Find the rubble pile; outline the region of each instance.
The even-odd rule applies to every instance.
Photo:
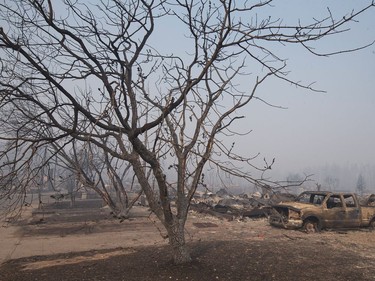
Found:
[[[268,192],[262,194],[259,192],[249,194],[245,193],[238,195],[234,195],[230,193],[225,189],[221,189],[215,193],[209,192],[201,193],[203,192],[197,192],[195,196],[192,200],[190,209],[200,213],[205,213],[219,218],[228,220],[248,218],[259,218],[268,216],[272,205],[284,201],[294,200],[295,196],[291,194],[285,193]]]

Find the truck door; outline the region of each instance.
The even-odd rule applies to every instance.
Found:
[[[330,196],[329,197],[326,202],[326,209],[323,210],[323,216],[322,220],[324,224],[324,226],[329,228],[346,227],[345,224],[345,218],[346,214],[345,207],[343,202],[343,198],[339,195],[338,194],[334,194]]]
[[[345,211],[346,211],[345,218],[347,227],[359,227],[361,223],[361,214],[360,207],[357,201],[352,194],[344,194],[343,197],[344,203],[346,208]]]

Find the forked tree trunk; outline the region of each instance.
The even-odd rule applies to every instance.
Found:
[[[181,197],[180,200],[177,200],[176,204],[179,209],[178,215],[172,214],[170,202],[168,195],[168,190],[166,182],[166,177],[157,161],[147,154],[145,158],[149,157],[152,164],[154,166],[153,171],[155,177],[158,183],[160,193],[159,197],[155,196],[156,194],[149,183],[148,178],[144,172],[144,169],[137,157],[132,163],[134,171],[151,208],[153,211],[163,224],[168,234],[170,244],[172,248],[173,257],[175,264],[182,264],[191,262],[191,256],[185,241],[185,235],[184,231],[188,208],[186,198]],[[135,138],[133,145],[141,151],[144,151],[143,145]]]
[[[189,249],[185,241],[185,235],[184,230],[185,224],[184,220],[180,220],[176,219],[172,225],[170,225],[166,226],[167,232],[168,232],[169,242],[172,248],[174,263],[177,264],[181,264],[188,263],[192,261]]]

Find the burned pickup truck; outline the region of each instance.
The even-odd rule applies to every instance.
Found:
[[[282,202],[273,206],[270,214],[269,221],[271,225],[291,229],[304,229],[307,233],[317,232],[325,228],[345,228],[368,227],[375,228],[375,208],[374,204],[375,199],[375,195],[369,196],[366,202],[360,202],[356,194],[352,193],[338,193],[315,191],[317,192],[304,192],[297,197],[295,201],[289,202]]]

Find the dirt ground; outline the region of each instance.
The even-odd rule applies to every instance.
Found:
[[[121,222],[111,217],[106,209],[100,208],[96,201],[78,202],[78,208],[68,208],[68,202],[60,202],[46,206],[42,211],[30,208],[17,223],[0,228],[0,281],[19,280],[124,280],[128,281],[137,280],[254,280],[375,280],[375,232],[371,232],[367,229],[339,231],[324,231],[318,234],[306,234],[300,231],[285,230],[271,227],[265,219],[237,221],[226,221],[194,212],[190,213],[186,231],[186,236],[194,260],[191,264],[180,266],[173,265],[167,240],[162,237],[165,232],[154,216],[144,207],[135,207],[131,214],[131,219]]]

